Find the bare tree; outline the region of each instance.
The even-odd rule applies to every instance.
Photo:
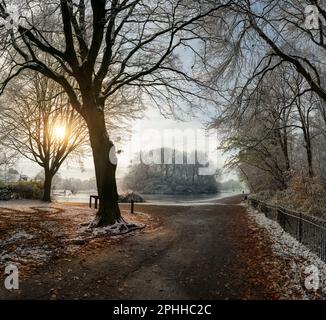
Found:
[[[228,106],[214,124],[223,133],[224,141],[222,148],[226,151],[230,151],[232,155],[228,165],[235,168],[240,169],[242,175],[247,179],[252,190],[275,189],[273,190],[286,189],[295,172],[300,173],[306,170],[309,178],[313,179],[322,170],[322,166],[316,163],[317,159],[322,162],[322,153],[320,148],[325,142],[322,138],[325,126],[320,115],[320,98],[314,91],[306,90],[308,86],[303,76],[290,65],[277,68],[271,71],[261,79],[255,79],[248,88],[242,91],[241,95],[242,99],[233,105]],[[320,171],[316,172],[317,167]]]
[[[51,193],[52,179],[68,156],[77,155],[82,152],[83,145],[87,140],[87,133],[84,121],[70,105],[62,91],[61,87],[50,79],[42,76],[36,72],[26,77],[19,83],[12,85],[2,100],[2,104],[6,106],[2,109],[0,125],[3,136],[3,142],[7,148],[11,149],[41,166],[44,170],[44,186],[43,201],[51,202]]]
[[[262,79],[272,71],[284,65],[293,67],[304,79],[307,85],[306,90],[315,92],[322,100],[326,102],[324,57],[326,52],[325,38],[326,34],[325,24],[326,13],[322,1],[316,0],[289,0],[283,1],[279,0],[273,1],[266,0],[256,1],[241,0],[229,2],[229,6],[224,8],[223,15],[224,19],[220,19],[220,32],[212,28],[218,36],[217,44],[213,47],[216,77],[225,78],[227,74],[235,77],[231,83],[237,89],[246,89],[257,79]],[[310,7],[314,5],[317,25],[308,25],[311,18]],[[244,67],[246,71],[242,72]],[[213,65],[212,61],[209,65]]]
[[[5,66],[2,82],[2,91],[13,78],[26,69],[31,69],[39,72],[60,84],[68,96],[71,104],[76,111],[80,113],[87,123],[94,161],[100,202],[100,207],[93,226],[112,224],[121,219],[119,207],[115,175],[116,167],[114,145],[105,125],[105,111],[108,99],[112,99],[123,90],[139,90],[166,112],[173,114],[176,101],[180,99],[191,104],[203,97],[203,92],[209,88],[208,84],[196,76],[195,63],[204,57],[199,50],[210,36],[205,29],[204,19],[227,5],[220,1],[207,1],[194,2],[186,0],[159,1],[125,0],[57,0],[49,2],[41,1],[19,1],[19,18],[17,22],[10,13],[6,0],[2,0],[0,6],[0,15],[5,21],[2,36],[2,60]],[[188,51],[192,58],[190,64],[185,66],[178,57],[181,48]],[[41,56],[45,53],[53,57],[57,65],[49,65]]]
[[[315,121],[317,116],[324,120],[326,99],[325,88],[325,33],[326,13],[323,2],[317,0],[255,1],[241,0],[229,2],[229,6],[223,9],[218,27],[212,22],[208,28],[217,35],[215,44],[210,47],[210,58],[206,66],[211,72],[212,79],[219,81],[227,96],[221,115],[215,124],[223,126],[223,121],[233,129],[225,130],[226,136],[232,140],[225,144],[228,150],[240,147],[242,159],[239,163],[239,157],[233,158],[235,165],[246,163],[246,168],[253,166],[258,154],[267,147],[274,159],[276,155],[273,145],[278,145],[283,151],[287,171],[296,165],[300,155],[291,155],[289,148],[289,139],[305,157],[305,162],[310,178],[315,176],[314,157],[319,150],[313,151],[316,135],[323,131],[321,121]],[[267,152],[260,162],[266,170]],[[269,113],[261,114],[262,109],[266,112],[266,99]],[[260,93],[265,89],[265,103]],[[321,126],[316,134],[316,122]],[[248,154],[255,155],[255,159],[248,157]],[[257,120],[246,123],[252,117]],[[278,159],[275,164],[282,164]],[[285,70],[285,74],[277,75]],[[312,17],[315,22],[311,25]],[[274,138],[274,134],[277,140],[273,142]]]
[[[0,149],[0,170],[2,170],[4,168],[12,166],[16,163],[17,159],[17,152],[12,152],[12,150],[9,150],[3,146],[1,146]]]

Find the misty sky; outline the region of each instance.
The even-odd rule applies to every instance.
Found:
[[[135,151],[139,153],[139,148],[151,149],[160,148],[161,146],[172,147],[171,141],[162,141],[163,134],[169,130],[173,130],[177,129],[182,131],[199,129],[203,128],[203,124],[196,120],[190,121],[178,121],[164,118],[156,109],[151,107],[146,111],[143,119],[134,121],[131,125],[134,128],[132,136],[126,142],[125,140],[118,144],[118,148],[124,151],[119,155],[117,177],[120,178],[126,173],[131,160],[135,157]],[[73,177],[83,179],[88,179],[95,176],[91,155],[84,160],[83,171],[79,164],[72,160],[68,160],[62,167],[59,172],[63,178]],[[218,138],[216,133],[211,134],[207,144],[206,140],[201,139],[197,133],[197,150],[208,151],[211,163],[216,163],[217,167],[222,168],[227,157],[216,151],[218,144]],[[29,176],[33,177],[43,169],[29,160],[21,159],[17,166],[20,172]],[[191,145],[195,146],[195,141],[187,140],[189,146],[186,150],[195,150]],[[225,172],[223,179],[234,178],[234,174]]]
[[[203,122],[213,118],[216,113],[216,109],[211,109],[212,115],[209,111],[210,108],[207,105],[205,112],[198,112],[193,118],[198,120],[178,121],[167,119],[161,115],[157,108],[152,107],[148,100],[144,102],[148,105],[144,118],[133,122],[130,126],[134,128],[132,138],[132,142],[124,139],[120,143],[114,142],[123,152],[119,155],[118,164],[117,177],[120,178],[126,174],[131,159],[135,157],[134,151],[139,152],[139,148],[143,148],[156,149],[162,147],[168,147],[181,149],[168,143],[164,144],[157,135],[158,131],[162,137],[166,130],[173,130],[177,129],[182,131],[199,129],[203,128]],[[64,163],[59,171],[60,175],[64,178],[72,177],[83,179],[88,179],[95,176],[92,157],[90,152],[90,156],[84,159],[83,164],[83,170],[81,170],[80,165],[74,161],[69,160]],[[208,151],[208,156],[211,163],[215,164],[218,168],[222,169],[225,162],[226,157],[216,150],[219,143],[217,134],[213,132],[210,137],[209,144],[205,146],[205,139],[197,139],[197,150],[204,151]],[[195,57],[193,51],[186,47],[181,47],[176,49],[176,53],[185,70],[191,70]],[[29,160],[21,159],[17,166],[20,172],[27,175],[32,178],[43,169]],[[224,172],[223,178],[226,179],[235,177],[234,173]],[[196,142],[187,140],[189,144],[195,146]],[[191,44],[196,48],[199,44],[195,41]],[[193,151],[195,147],[188,147],[187,151]],[[139,146],[135,151],[135,145]],[[150,132],[156,130],[154,133]]]

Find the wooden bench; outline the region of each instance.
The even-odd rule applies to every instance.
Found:
[[[92,208],[92,199],[96,200],[95,201],[95,209],[97,209],[98,208],[99,196],[95,195],[90,195],[89,203],[89,207]],[[131,212],[133,215],[134,211],[134,202],[136,201],[132,200],[131,201]]]
[[[95,201],[95,209],[96,209],[98,208],[99,196],[95,195],[90,195],[89,203],[89,207],[92,208],[92,199],[96,200]]]

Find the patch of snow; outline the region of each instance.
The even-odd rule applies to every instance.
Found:
[[[30,240],[34,238],[34,236],[30,234],[29,234],[23,230],[22,230],[13,234],[7,239],[1,242],[0,244],[3,245],[11,244],[21,240]]]
[[[278,223],[268,218],[263,213],[248,207],[249,218],[260,227],[266,229],[272,242],[272,249],[274,254],[279,257],[286,260],[291,261],[291,270],[286,270],[288,273],[292,281],[292,285],[298,290],[299,288],[304,298],[309,298],[314,293],[306,289],[304,284],[304,280],[307,275],[305,272],[309,266],[314,266],[318,268],[319,276],[319,288],[323,296],[326,295],[326,264],[317,255],[312,252],[305,246],[299,242],[288,233],[284,231]]]
[[[34,238],[34,236],[25,232],[24,230],[17,232],[10,237],[7,241],[9,242],[13,242],[24,239],[29,240]]]
[[[12,253],[21,259],[25,257],[28,261],[31,256],[34,262],[35,261],[39,263],[43,263],[47,261],[53,254],[53,251],[45,246],[37,246],[35,247],[31,247],[23,248],[19,247]]]
[[[95,228],[92,229],[92,233],[94,236],[109,235],[115,236],[116,235],[121,235],[137,229],[141,229],[145,227],[144,225],[139,225],[129,224],[122,220],[121,221],[117,221],[115,224],[103,227],[99,227]]]
[[[96,228],[95,227],[92,231],[93,235],[98,236],[107,234],[116,235],[121,233],[121,230],[127,228],[127,226],[125,223],[121,222],[116,222],[115,224],[108,226]]]
[[[46,246],[37,246],[35,247],[18,247],[13,251],[9,253],[8,252],[4,252],[0,256],[0,262],[2,263],[10,261],[18,261],[21,263],[26,263],[30,261],[36,262],[40,265],[50,259],[53,254],[53,250],[50,249]]]
[[[127,223],[122,220],[116,223],[115,225],[102,228],[80,228],[94,219],[95,210],[79,206],[72,206],[64,204],[52,204],[46,205],[40,201],[20,200],[15,200],[6,202],[0,202],[0,219],[7,221],[10,217],[10,223],[4,224],[5,228],[0,241],[0,267],[8,263],[12,263],[26,267],[44,264],[53,258],[65,254],[74,254],[79,251],[81,246],[101,235],[109,235],[114,236],[123,234],[138,229],[142,228],[142,226]],[[38,214],[44,210],[46,214]],[[142,214],[146,218],[146,214]]]

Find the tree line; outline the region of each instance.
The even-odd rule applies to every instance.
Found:
[[[325,194],[325,140],[326,120],[325,68],[324,64],[325,50],[325,21],[326,13],[323,1],[261,1],[257,2],[239,1],[225,12],[225,19],[221,24],[221,30],[233,30],[229,33],[221,32],[219,43],[224,42],[224,47],[216,45],[212,50],[218,57],[215,62],[220,65],[215,74],[216,79],[230,79],[224,87],[226,99],[222,105],[220,114],[211,124],[219,129],[223,137],[221,148],[229,155],[229,166],[238,170],[252,192],[256,193],[268,190],[273,194],[283,195],[289,203],[304,203],[307,210],[315,204],[323,201]]]

